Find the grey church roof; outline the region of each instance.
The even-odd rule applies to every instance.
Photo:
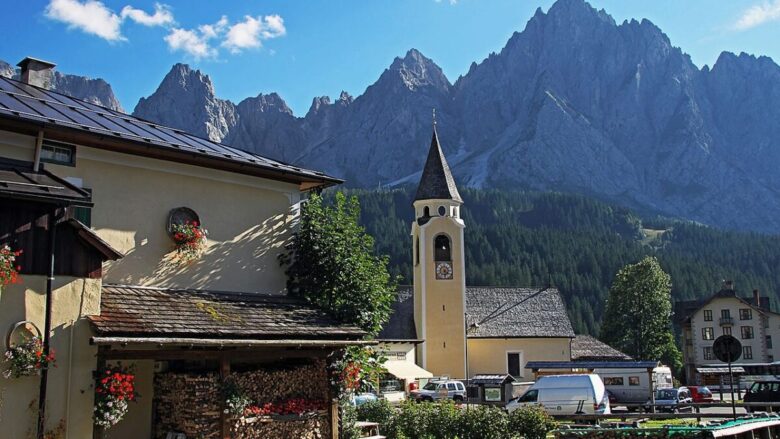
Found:
[[[571,349],[571,355],[572,361],[625,361],[632,360],[630,356],[602,342],[594,337],[587,335],[578,335],[572,340]]]
[[[469,338],[557,337],[574,337],[574,332],[563,301],[558,290],[552,287],[541,288],[493,287],[467,287],[466,306],[470,324],[477,323],[478,327],[469,331]]]
[[[377,339],[386,341],[399,340],[413,340],[417,339],[416,328],[414,320],[414,311],[413,288],[410,286],[399,286],[398,288],[396,301],[392,304],[392,313],[390,319],[384,326],[382,330],[378,335]]]
[[[435,126],[434,127],[430,148],[415,197],[415,201],[421,200],[440,199],[453,200],[459,202],[463,202],[458,192],[455,182],[441,148]]]
[[[469,331],[468,338],[568,337],[574,337],[574,332],[566,311],[564,303],[557,289],[551,288],[482,287],[466,287],[466,303],[469,323],[479,323],[478,327]],[[398,299],[393,306],[394,311],[378,338],[380,340],[413,340],[417,338],[414,322],[414,313],[413,290],[409,287],[399,287]]]

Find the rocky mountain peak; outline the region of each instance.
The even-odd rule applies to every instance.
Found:
[[[353,96],[351,95],[347,92],[342,90],[339,96],[339,98],[337,102],[337,105],[343,106],[347,106],[353,102],[354,100]]]
[[[402,85],[411,90],[415,90],[422,87],[431,86],[442,91],[448,91],[451,85],[439,66],[416,49],[410,49],[403,58],[396,57],[390,67],[385,71],[377,82],[380,83],[390,81],[395,81],[400,78]]]

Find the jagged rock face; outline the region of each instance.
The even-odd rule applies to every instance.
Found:
[[[700,69],[651,22],[633,20],[618,24],[604,11],[596,10],[582,0],[559,0],[545,13],[539,9],[522,31],[514,34],[503,49],[472,67],[452,85],[435,63],[414,49],[395,61],[365,93],[353,99],[345,92],[335,103],[326,97],[315,98],[305,117],[295,118],[282,99],[273,94],[248,99],[235,107],[232,125],[221,109],[229,104],[216,98],[208,77],[187,69],[190,80],[169,80],[179,65],[135,114],[202,134],[221,126],[219,138],[236,146],[275,158],[317,168],[347,179],[347,185],[370,187],[389,183],[418,182],[431,132],[431,110],[436,107],[439,137],[458,184],[468,186],[572,191],[615,201],[646,211],[687,218],[722,227],[778,233],[780,229],[780,175],[775,171],[780,165],[780,67],[769,58],[724,53],[712,68]]]
[[[189,66],[177,63],[165,77],[155,93],[147,98],[141,98],[135,108],[133,115],[158,123],[187,131],[193,134],[219,142],[225,138],[231,129],[235,127],[238,121],[235,105],[226,100],[218,99],[215,95],[214,88],[210,78],[197,70],[192,70]]]
[[[95,79],[82,76],[68,74],[64,74],[55,71],[51,82],[52,86],[52,90],[120,112],[124,112],[123,108],[114,94],[110,85],[104,80],[99,78]],[[0,76],[17,79],[21,76],[19,70],[6,62],[0,60]]]

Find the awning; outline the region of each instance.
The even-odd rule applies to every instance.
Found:
[[[704,374],[729,374],[729,367],[697,367],[697,372]],[[743,367],[733,366],[731,369],[732,373],[742,374],[746,372]]]
[[[385,367],[390,374],[401,379],[412,380],[420,378],[433,378],[434,375],[430,372],[409,361],[399,360],[389,360],[384,363]]]

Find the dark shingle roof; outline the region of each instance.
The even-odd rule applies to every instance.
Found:
[[[571,349],[571,355],[572,361],[614,361],[631,360],[631,357],[591,336],[585,335],[578,335],[572,340]]]
[[[171,289],[131,286],[104,285],[101,299],[101,314],[90,318],[98,334],[102,336],[188,337],[245,338],[281,339],[286,337],[320,339],[328,338],[349,339],[360,339],[365,333],[357,328],[336,323],[332,318],[298,300],[287,296],[263,294],[219,292],[199,290]]]
[[[755,296],[739,297],[733,289],[722,288],[722,289],[705,298],[683,301],[679,301],[675,302],[673,320],[677,324],[682,325],[700,309],[713,300],[717,298],[725,298],[732,297],[737,299],[748,305],[763,311],[772,312],[771,304],[768,298],[765,297],[759,300],[759,306],[756,306]]]
[[[382,330],[377,337],[378,340],[413,340],[417,339],[416,327],[414,320],[414,309],[413,288],[409,286],[400,286],[397,291],[397,298],[392,307],[392,313],[390,319],[384,326]]]
[[[418,188],[415,196],[415,200],[444,199],[457,201],[462,203],[462,199],[459,194],[453,177],[440,145],[435,127],[434,128],[429,153],[423,170]]]
[[[34,172],[30,163],[4,160],[0,164],[0,198],[10,198],[49,203],[88,206],[92,205],[90,193],[45,170]]]
[[[469,337],[475,338],[496,337],[574,337],[574,332],[563,301],[557,289],[553,288],[478,287],[467,287],[466,303],[469,323],[476,322],[479,326],[469,332]]]
[[[231,169],[247,171],[254,170],[268,176],[285,181],[308,182],[307,187],[338,183],[342,181],[320,172],[306,169],[277,161],[190,134],[181,130],[157,124],[65,95],[0,76],[0,120],[11,120],[47,126],[47,138],[57,135],[56,130],[67,130],[97,137],[96,146],[108,149],[108,142],[120,142],[124,145],[133,145],[135,154],[153,156],[164,154],[182,159],[198,159],[216,168],[229,165]]]
[[[466,303],[469,323],[479,322],[479,327],[469,331],[469,338],[500,337],[574,337],[574,333],[563,302],[557,289],[498,287],[466,287],[467,298]],[[394,312],[377,339],[383,340],[413,340],[417,338],[414,322],[414,312],[413,293],[411,287],[400,287],[398,300],[393,306]]]

